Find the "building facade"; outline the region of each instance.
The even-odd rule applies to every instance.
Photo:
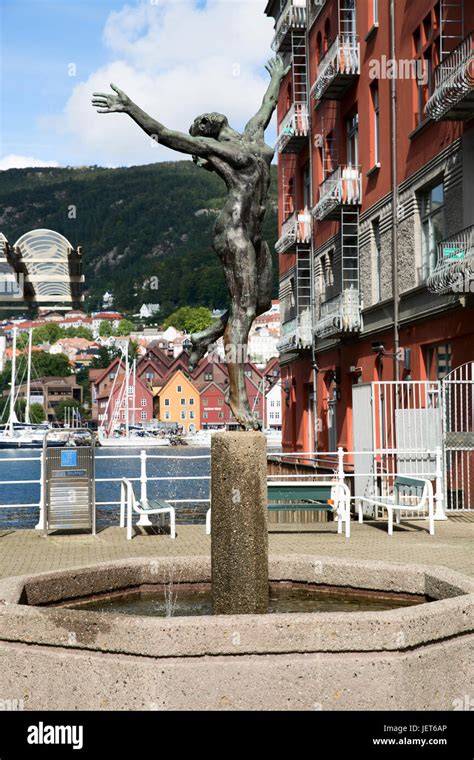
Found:
[[[292,66],[281,87],[278,106],[279,224],[280,299],[282,336],[279,344],[283,395],[283,445],[286,450],[333,451],[339,444],[353,451],[354,386],[382,381],[441,379],[452,369],[474,359],[474,61],[474,4],[468,0],[397,0],[393,17],[390,3],[379,0],[269,0],[265,12],[276,20],[273,47]]]

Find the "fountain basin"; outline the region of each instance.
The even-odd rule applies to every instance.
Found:
[[[453,703],[472,690],[474,642],[474,579],[443,568],[356,561],[304,555],[270,558],[269,579],[426,597],[435,601],[385,611],[184,617],[165,618],[103,613],[50,606],[99,594],[123,591],[146,585],[177,583],[205,584],[211,582],[209,558],[148,558],[104,563],[90,567],[0,580],[0,694],[23,699],[27,709],[286,709],[453,709]]]

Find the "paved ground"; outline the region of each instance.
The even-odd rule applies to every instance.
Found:
[[[363,523],[352,522],[352,539],[348,540],[337,534],[334,524],[288,525],[271,525],[269,537],[270,554],[309,553],[319,555],[390,561],[400,563],[414,563],[442,565],[474,575],[474,515],[452,517],[446,522],[436,522],[436,535],[432,538],[425,530],[425,522],[413,522],[394,529],[393,537],[387,536],[386,521]],[[131,541],[126,541],[124,528],[107,528],[96,536],[52,534],[46,538],[34,530],[0,531],[0,577],[89,565],[97,562],[137,556],[205,555],[210,553],[210,537],[206,536],[203,525],[177,526],[177,537],[174,541],[165,535],[148,534],[138,535]]]

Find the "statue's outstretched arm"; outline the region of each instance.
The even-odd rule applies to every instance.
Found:
[[[116,94],[100,93],[93,93],[92,105],[97,107],[98,113],[110,113],[119,112],[126,113],[149,135],[159,143],[174,150],[204,159],[213,154],[232,164],[238,162],[238,158],[229,147],[212,138],[193,136],[177,131],[171,130],[150,116],[138,106],[121,90],[116,85],[110,84]]]
[[[245,135],[251,137],[259,137],[263,140],[263,135],[266,128],[267,128],[278,102],[279,91],[282,79],[286,76],[291,67],[284,64],[281,56],[277,55],[276,58],[269,60],[266,66],[267,71],[270,73],[271,80],[259,111],[255,115],[248,123],[245,128]]]

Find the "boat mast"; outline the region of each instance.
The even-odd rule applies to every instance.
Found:
[[[10,396],[10,404],[9,425],[10,435],[13,435],[13,423],[16,418],[15,411],[15,387],[16,365],[16,355],[17,333],[17,328],[13,326],[12,354],[12,369],[11,373]]]
[[[28,349],[27,364],[27,387],[26,398],[25,419],[25,423],[30,423],[30,399],[31,377],[32,350],[32,333],[34,329],[30,328],[29,333]]]
[[[129,377],[130,373],[129,360],[129,341],[127,341],[126,346],[126,360],[125,383],[125,394],[126,403],[125,401],[126,415],[126,437],[129,438],[129,391]]]
[[[136,357],[133,362],[133,411],[132,420],[134,426],[136,422]]]

